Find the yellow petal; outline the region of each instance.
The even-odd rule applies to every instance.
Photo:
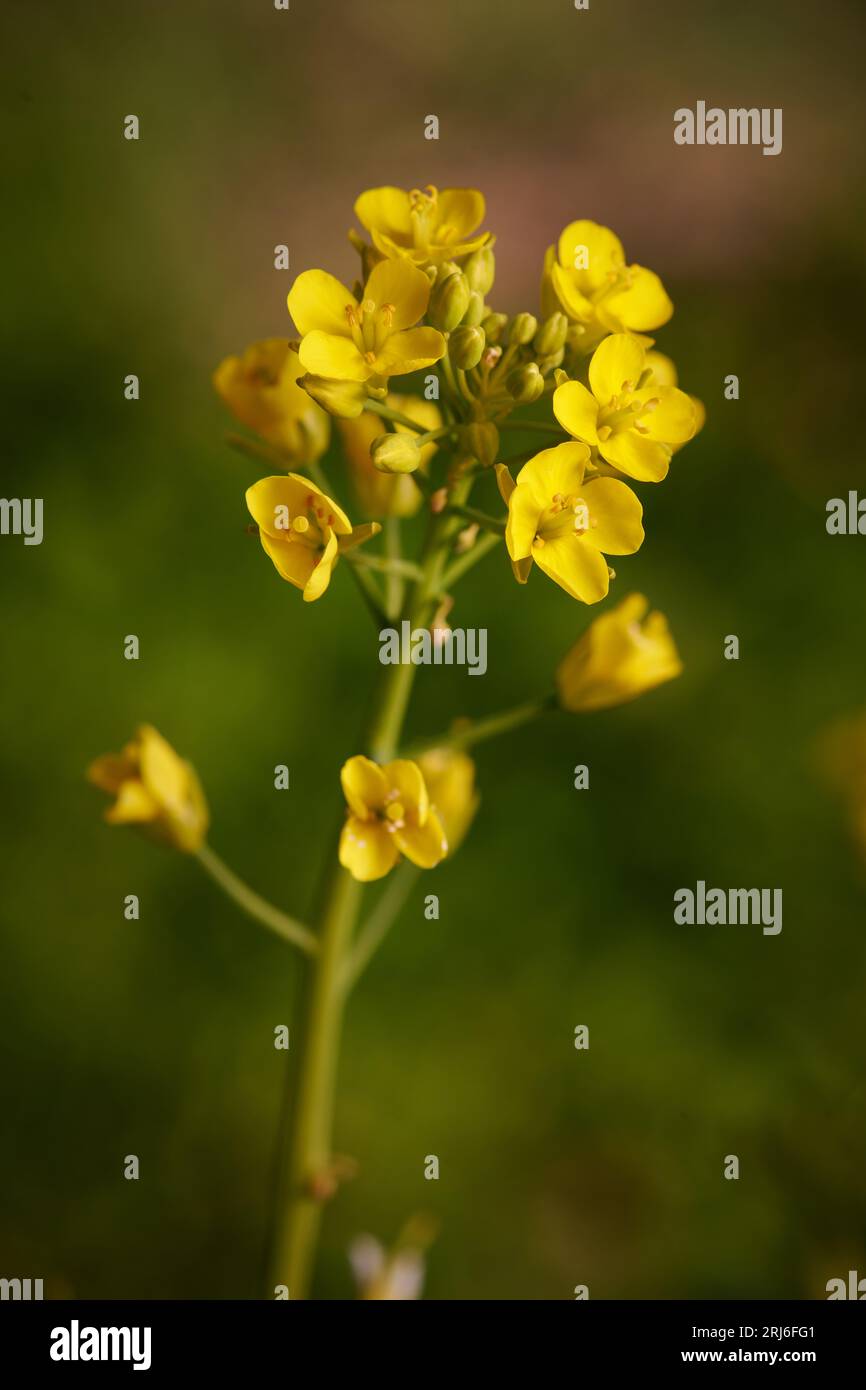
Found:
[[[382,809],[385,804],[389,787],[388,780],[382,768],[370,759],[362,755],[356,755],[345,762],[341,771],[341,782],[345,798],[353,814],[362,819]]]
[[[303,598],[305,602],[311,602],[321,597],[329,585],[334,565],[338,557],[338,545],[337,538],[334,532],[328,529],[325,547],[319,554],[318,560],[304,587]]]
[[[466,188],[443,189],[439,194],[437,202],[438,224],[434,239],[437,243],[446,245],[469,236],[478,227],[485,217],[486,208],[484,196],[477,190]]]
[[[441,333],[429,327],[419,327],[393,334],[387,339],[371,370],[384,377],[407,373],[432,364],[440,359],[446,351],[446,341]]]
[[[632,554],[639,549],[644,539],[642,523],[642,505],[633,491],[621,481],[609,478],[598,478],[584,485],[583,495],[593,523],[583,540],[606,554],[617,555]]]
[[[590,455],[589,447],[583,442],[568,441],[537,454],[523,466],[517,478],[518,489],[529,489],[541,509],[548,507],[556,493],[569,495],[580,487]]]
[[[294,473],[288,473],[288,482],[297,488],[292,494],[294,508],[293,515],[303,511],[313,510],[319,519],[336,531],[338,535],[349,535],[353,529],[348,517],[334,501],[307,477]]]
[[[417,763],[407,759],[397,759],[385,765],[383,772],[391,788],[399,793],[399,800],[417,816],[418,823],[423,825],[426,820],[429,809],[429,798],[423,775]]]
[[[592,394],[580,382],[570,381],[564,383],[555,390],[552,403],[554,415],[564,429],[577,438],[592,444],[597,443],[597,432],[598,403]]]
[[[394,866],[399,856],[393,836],[379,820],[363,821],[350,814],[342,830],[339,845],[339,861],[355,879],[362,882],[369,882],[384,877]]]
[[[636,265],[629,267],[630,285],[606,296],[598,307],[599,318],[611,331],[616,332],[624,330],[645,331],[663,326],[672,316],[674,307],[658,275],[648,269]]]
[[[517,486],[511,496],[505,534],[506,547],[512,561],[521,561],[531,558],[533,541],[537,532],[543,508],[536,499],[531,488]]]
[[[433,868],[444,858],[448,850],[447,842],[442,824],[435,810],[431,809],[423,825],[407,825],[394,832],[393,838],[399,851],[415,865],[422,868]]]
[[[116,802],[105,813],[105,819],[108,823],[117,825],[130,824],[145,824],[156,820],[160,814],[160,806],[141,781],[133,779],[125,782],[119,790]]]
[[[651,439],[670,444],[685,442],[695,434],[696,413],[693,401],[686,393],[673,387],[651,386],[637,392],[636,397],[643,404],[654,399],[656,407],[641,416],[640,423]]]
[[[389,305],[393,308],[392,333],[412,327],[421,319],[426,311],[430,294],[430,281],[422,271],[406,260],[384,260],[374,267],[367,282],[364,297],[373,301],[377,307]]]
[[[631,429],[621,431],[599,445],[599,451],[606,460],[619,470],[638,481],[660,481],[668,474],[670,463],[670,450],[663,445]]]
[[[585,603],[596,603],[607,594],[609,585],[608,567],[600,552],[574,535],[566,535],[533,548],[533,558],[542,570],[571,596]]]
[[[365,381],[372,375],[373,369],[351,339],[316,330],[309,333],[302,339],[299,350],[300,361],[307,371],[314,375],[349,381]]]
[[[561,233],[558,244],[558,257],[560,266],[569,271],[576,271],[578,275],[578,287],[585,292],[597,291],[607,283],[611,273],[620,269],[626,263],[623,247],[619,239],[609,228],[587,219],[582,219],[571,223]]]
[[[87,770],[87,778],[91,783],[107,793],[117,796],[124,782],[138,776],[138,756],[132,757],[126,753],[117,755],[111,754],[102,756],[93,761]]]
[[[146,789],[156,802],[176,812],[187,803],[189,785],[187,771],[187,766],[167,741],[151,725],[142,725],[139,730],[141,779]]]
[[[288,309],[299,333],[303,336],[315,330],[337,335],[346,336],[351,334],[346,312],[348,307],[355,308],[357,303],[353,294],[335,277],[321,270],[308,270],[297,277],[287,297]]]
[[[610,707],[627,701],[682,673],[682,664],[664,616],[656,611],[645,618],[649,602],[640,594],[631,594],[621,603],[596,619],[561,661],[556,673],[557,694],[562,707],[573,712],[582,712]]]
[[[299,589],[304,590],[316,567],[319,557],[319,552],[311,547],[269,535],[264,530],[260,530],[260,540],[263,548],[273,563],[281,577]]]
[[[631,334],[617,333],[606,338],[595,351],[589,365],[589,382],[593,394],[600,403],[605,406],[625,389],[635,391],[643,369],[645,352],[643,348]]]
[[[369,231],[376,229],[393,237],[411,239],[410,199],[407,191],[391,186],[384,186],[365,191],[360,195],[354,206],[355,215],[360,223]]]
[[[497,484],[503,501],[507,506],[516,486],[509,469],[507,465],[502,463],[497,463],[495,466],[495,475]]]
[[[551,266],[550,276],[554,291],[567,315],[581,322],[588,322],[594,317],[595,311],[592,302],[579,289],[577,272],[564,269],[557,262]]]

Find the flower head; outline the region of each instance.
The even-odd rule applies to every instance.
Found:
[[[241,357],[232,356],[225,358],[213,374],[213,383],[217,392],[238,420],[272,444],[284,450],[300,464],[317,460],[327,449],[331,425],[327,415],[297,382],[302,369],[298,356],[283,339],[268,339],[251,344]]]
[[[406,258],[419,265],[455,259],[471,253],[489,241],[490,233],[478,233],[477,229],[485,217],[485,201],[482,193],[472,189],[445,189],[440,191],[431,185],[425,190],[406,190],[385,186],[366,191],[356,201],[355,212],[358,219],[371,236],[376,249],[386,258]]]
[[[181,758],[160,734],[150,724],[138,727],[135,738],[117,755],[109,754],[98,758],[88,767],[87,778],[95,785],[116,798],[105,814],[106,822],[115,825],[137,825],[152,838],[185,852],[195,852],[204,841],[209,822],[208,808],[197,776],[192,766]]]
[[[426,783],[417,763],[402,758],[381,766],[361,755],[349,759],[343,766],[341,780],[348,807],[348,816],[340,838],[339,855],[341,864],[359,881],[366,882],[384,877],[396,864],[401,854],[420,868],[434,868],[449,851],[440,817],[431,805]]]
[[[331,379],[383,384],[392,376],[408,373],[438,361],[445,354],[446,342],[441,333],[428,326],[414,327],[426,312],[430,294],[430,281],[424,273],[409,262],[384,260],[372,269],[360,302],[336,278],[321,270],[304,271],[296,280],[288,296],[288,308],[302,337],[298,357],[308,373]]]
[[[361,507],[370,516],[410,517],[417,512],[423,499],[420,489],[410,476],[384,473],[373,464],[369,446],[383,433],[383,422],[380,416],[367,410],[356,419],[340,421],[339,426],[355,489]],[[392,409],[409,417],[428,431],[434,431],[442,425],[441,412],[436,404],[418,397],[389,394],[385,403]],[[420,470],[425,472],[437,448],[436,441],[420,446]],[[394,429],[399,433],[409,433],[408,427],[397,423]]]
[[[465,837],[478,809],[480,799],[475,784],[475,762],[466,752],[442,747],[430,749],[419,756],[418,763],[427,786],[431,802],[439,816],[444,828],[449,848],[449,854],[453,854]]]
[[[508,511],[505,539],[516,577],[525,583],[533,562],[570,595],[586,603],[596,603],[608,593],[610,574],[603,554],[632,554],[639,548],[644,538],[641,504],[630,488],[619,480],[604,477],[583,481],[590,454],[585,444],[570,442],[540,452],[523,466],[515,484],[504,464],[496,465],[497,480]]]
[[[658,611],[648,613],[649,603],[641,594],[631,594],[610,611],[599,616],[560,662],[555,676],[560,707],[571,712],[586,712],[622,704],[681,674],[682,665],[665,617]]]
[[[690,397],[676,387],[657,384],[652,369],[646,368],[646,349],[632,334],[612,334],[598,346],[589,364],[589,390],[577,380],[563,383],[553,394],[553,408],[556,418],[569,433],[595,448],[608,463],[632,478],[643,481],[659,481],[667,475],[673,449],[693,437],[697,423],[696,408]]]
[[[658,276],[640,265],[627,265],[622,243],[611,230],[590,220],[578,220],[568,225],[561,234],[557,247],[549,249],[545,262],[546,312],[560,305],[581,331],[579,341],[583,351],[589,351],[605,334],[626,331],[646,332],[662,326],[672,317],[673,306]]]
[[[249,488],[246,493],[247,507],[258,526],[261,543],[281,577],[303,591],[304,600],[309,602],[319,598],[327,588],[339,554],[377,533],[380,527],[375,523],[353,528],[346,514],[311,481],[295,473],[264,478]]]

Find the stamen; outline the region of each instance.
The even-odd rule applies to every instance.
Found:
[[[308,518],[304,516],[297,516],[292,520],[291,529],[298,534],[303,534],[308,531],[310,524]]]

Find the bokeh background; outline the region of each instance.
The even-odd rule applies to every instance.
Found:
[[[825,501],[863,482],[862,415],[864,15],[858,0],[596,1],[582,14],[567,1],[296,0],[281,14],[265,0],[4,5],[6,159],[3,495],[45,498],[44,545],[2,538],[2,1147],[0,1169],[0,1274],[45,1278],[47,1296],[208,1298],[256,1296],[286,1055],[273,1049],[273,1026],[296,1021],[294,959],[215,892],[196,864],[101,824],[102,798],[83,781],[84,766],[149,719],[199,768],[212,807],[214,848],[262,891],[303,916],[330,845],[340,763],[355,746],[376,666],[376,641],[344,568],[323,602],[305,607],[245,534],[244,488],[262,471],[223,445],[228,420],[209,385],[212,366],[256,337],[287,334],[287,274],[273,270],[273,245],[289,245],[293,273],[318,264],[351,279],[357,263],[346,239],[357,192],[380,183],[480,186],[497,239],[497,309],[536,309],[542,252],[571,218],[585,215],[615,227],[630,256],[660,272],[677,306],[659,341],[708,410],[708,424],[658,488],[643,487],[648,542],[618,567],[617,593],[639,589],[668,614],[687,666],[682,679],[629,707],[577,720],[559,716],[478,750],[482,810],[466,846],[435,875],[442,918],[425,922],[421,885],[350,1007],[342,1057],[336,1147],[361,1165],[327,1213],[316,1295],[352,1296],[347,1246],[362,1231],[387,1241],[417,1211],[439,1220],[426,1283],[431,1298],[569,1298],[579,1282],[595,1297],[823,1297],[826,1279],[866,1266],[863,1046],[866,868],[813,751],[826,724],[866,705],[864,539],[826,536]],[[422,670],[409,732],[422,734],[537,693],[590,615],[540,576],[520,590],[497,554],[464,581],[454,621],[490,629],[487,679],[448,669]],[[784,152],[674,146],[673,110],[696,103],[784,108]],[[713,885],[782,887],[785,929],[676,927],[671,895],[701,878]],[[141,895],[141,921],[123,921],[123,897]],[[572,790],[575,763],[590,764],[590,791]],[[273,790],[277,762],[291,766],[291,792]],[[128,372],[141,375],[141,401],[122,399]],[[140,636],[141,660],[122,659],[124,634]],[[440,1156],[441,1181],[423,1181],[425,1154]],[[590,1025],[590,1052],[573,1050],[575,1024]],[[121,138],[127,113],[142,121],[138,144]],[[440,141],[423,140],[426,114],[440,116]],[[740,401],[723,400],[726,374],[740,376]],[[137,1184],[121,1176],[127,1153],[142,1162]],[[740,1181],[722,1178],[728,1153],[740,1155]],[[721,656],[729,633],[742,642],[738,663]]]

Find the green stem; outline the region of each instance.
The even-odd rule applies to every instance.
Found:
[[[386,561],[385,604],[389,618],[396,618],[401,611],[404,594],[404,586],[401,574],[405,575],[407,571],[402,568],[407,562],[402,561],[400,519],[395,516],[387,516],[384,521],[384,537]],[[420,575],[420,570],[412,578]],[[411,570],[415,571],[416,567],[411,566]]]
[[[487,739],[511,732],[557,707],[557,697],[552,693],[546,696],[481,719],[447,733],[420,741],[412,745],[402,756],[414,757],[430,748],[460,751]]]
[[[357,938],[345,960],[341,980],[342,989],[347,993],[352,989],[396,920],[417,880],[420,871],[412,863],[404,862],[396,870],[370,916],[359,932]]]
[[[385,556],[376,555],[363,551],[349,552],[344,557],[349,563],[357,565],[361,568],[366,568],[381,572],[390,577],[403,577],[417,580],[423,577],[423,572],[420,567],[412,562],[396,558],[392,558],[387,552]],[[389,529],[386,524],[386,543]],[[393,521],[397,518],[388,518],[388,521]]]
[[[501,543],[501,536],[497,533],[489,531],[481,535],[472,547],[452,562],[441,577],[441,589],[446,592],[471,568],[477,563],[492,549]]]
[[[503,536],[506,528],[506,518],[497,518],[474,508],[452,504],[447,508],[450,514],[464,518],[477,524],[487,530],[495,533],[499,537]]]
[[[410,417],[396,410],[377,400],[369,398],[364,407],[365,411],[375,414],[390,422],[403,425],[414,433],[421,434],[426,434],[426,427]]]
[[[196,857],[210,876],[244,913],[263,925],[286,941],[310,955],[317,953],[318,943],[316,936],[306,927],[271,904],[242,881],[219,857],[206,842],[196,853]]]

